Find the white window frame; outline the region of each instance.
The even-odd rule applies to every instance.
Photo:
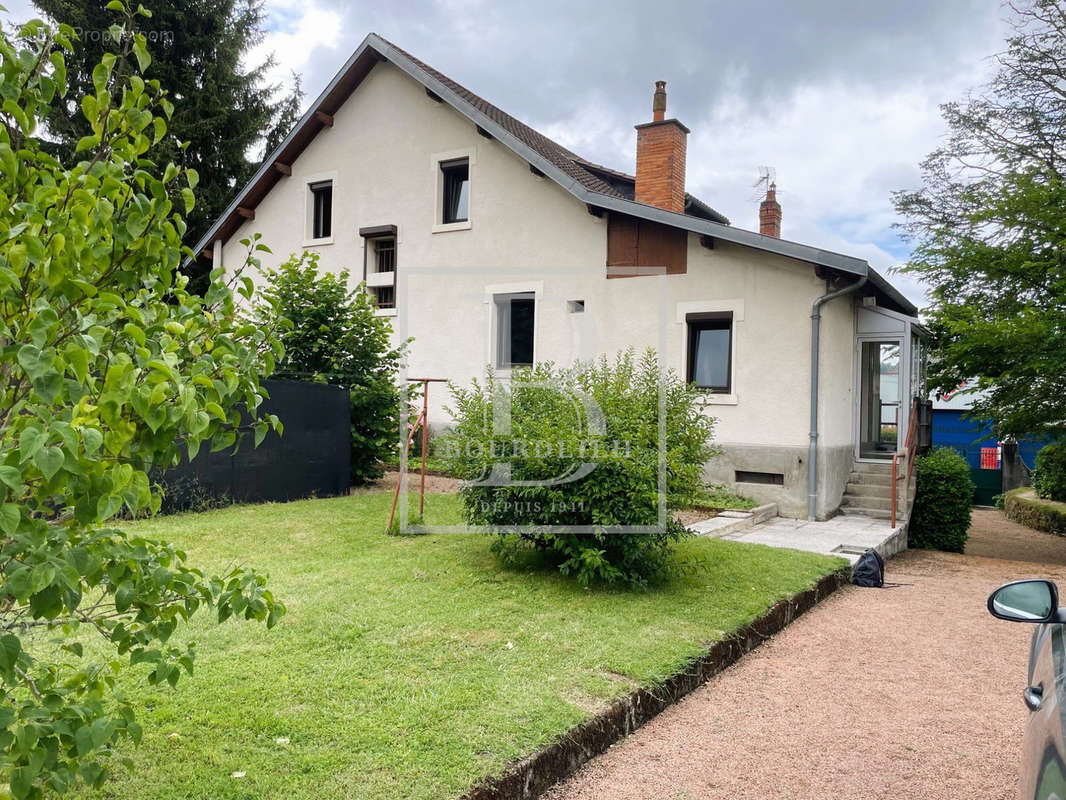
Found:
[[[476,147],[471,147],[456,150],[434,153],[430,159],[433,176],[434,196],[431,230],[433,234],[444,233],[471,229],[474,216],[473,190],[475,183]],[[442,223],[443,201],[443,171],[440,167],[442,163],[466,158],[468,165],[468,179],[470,184],[467,219],[461,222],[447,223]]]
[[[533,354],[533,364],[537,363],[538,359],[543,291],[543,282],[531,282],[527,283],[515,283],[497,284],[485,286],[484,302],[487,307],[488,318],[486,327],[487,339],[485,357],[485,363],[492,365],[497,375],[504,377],[510,376],[512,368],[499,366],[498,350],[499,332],[499,323],[497,311],[497,298],[501,296],[520,294],[532,294],[534,299]]]

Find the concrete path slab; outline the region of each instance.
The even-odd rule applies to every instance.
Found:
[[[894,555],[906,547],[906,537],[905,526],[899,525],[894,528],[886,521],[857,515],[842,515],[826,521],[809,521],[777,517],[748,529],[726,533],[723,537],[738,541],[842,556],[855,563],[864,551],[871,548],[876,549],[885,558]]]
[[[873,548],[886,558],[906,549],[906,525],[889,526],[888,521],[859,515],[841,515],[826,521],[811,521],[773,516],[769,519],[752,512],[725,512],[716,517],[689,525],[688,529],[696,534],[766,545],[843,556],[854,564],[865,550]]]

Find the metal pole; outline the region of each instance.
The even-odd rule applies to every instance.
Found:
[[[428,394],[429,380],[423,380],[423,409],[421,419],[422,427],[421,450],[421,472],[420,495],[420,517],[424,512],[424,501],[426,470],[428,417]]]

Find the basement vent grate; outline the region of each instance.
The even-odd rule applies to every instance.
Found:
[[[784,486],[784,476],[780,473],[774,473],[736,470],[735,475],[735,481],[738,483],[745,483]]]

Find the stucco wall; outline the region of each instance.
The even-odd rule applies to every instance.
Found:
[[[307,183],[328,177],[334,181],[333,243],[313,246],[326,270],[351,269],[353,285],[362,277],[363,255],[359,227],[388,224],[398,226],[396,338],[412,336],[408,375],[446,378],[463,384],[481,375],[492,357],[494,292],[536,291],[535,358],[560,363],[631,348],[662,347],[666,364],[684,374],[686,352],[686,312],[732,310],[734,317],[734,377],[730,396],[709,396],[718,424],[715,437],[731,454],[708,467],[708,475],[730,484],[736,469],[786,473],[786,487],[743,486],[741,490],[758,497],[781,497],[786,512],[805,506],[810,377],[809,346],[811,301],[826,290],[810,265],[721,242],[710,250],[689,236],[688,274],[606,280],[606,225],[554,182],[532,175],[526,163],[495,141],[480,136],[472,124],[448,106],[430,99],[419,85],[387,63],[378,64],[334,118],[334,127],[324,130],[292,165],[292,175],[281,180],[222,251],[228,270],[244,260],[240,239],[258,230],[275,254],[262,259],[269,266],[305,249]],[[840,451],[852,443],[851,391],[854,313],[851,298],[834,301],[824,308],[821,409],[822,446]],[[466,155],[470,157],[470,229],[436,232],[438,160]],[[447,392],[439,384],[432,389],[431,421],[436,426],[447,424]],[[835,507],[844,484],[826,490],[822,505]],[[570,313],[570,300],[584,300],[584,314]]]

